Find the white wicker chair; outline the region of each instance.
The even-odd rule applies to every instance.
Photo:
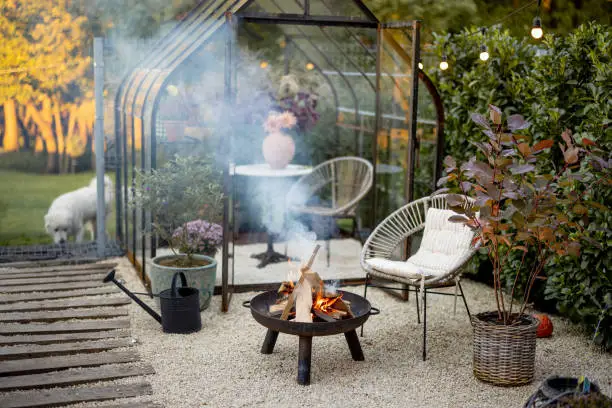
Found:
[[[426,318],[427,294],[454,295],[449,293],[430,291],[437,288],[455,287],[455,299],[454,312],[456,312],[457,288],[459,289],[469,317],[470,313],[459,279],[463,267],[476,251],[471,245],[474,234],[472,230],[460,223],[453,223],[447,220],[454,212],[448,209],[446,194],[421,198],[404,206],[391,214],[377,226],[366,241],[362,250],[360,262],[362,267],[366,272],[366,284],[363,296],[367,296],[368,286],[421,292],[423,303],[423,360],[426,360]],[[409,237],[420,231],[424,231],[420,247],[416,253],[404,261],[393,259],[393,253]],[[401,288],[372,284],[373,277],[402,284]],[[416,295],[417,320],[420,324],[419,299]],[[468,198],[467,205],[473,205],[473,200]],[[363,335],[363,325],[360,333]]]
[[[289,213],[298,214],[307,214],[327,217],[353,219],[353,237],[357,231],[360,242],[361,238],[358,229],[355,211],[359,202],[369,191],[373,182],[373,165],[368,161],[358,157],[338,157],[320,164],[315,167],[311,173],[302,177],[294,183],[287,194],[287,208]],[[330,262],[330,242],[329,237],[326,241],[327,263],[328,267]],[[315,197],[327,202],[327,206],[311,202]]]

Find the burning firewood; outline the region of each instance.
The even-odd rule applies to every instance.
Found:
[[[317,244],[314,249],[312,254],[308,262],[304,267],[300,268],[301,275],[295,289],[292,292],[289,296],[287,303],[285,307],[281,316],[281,320],[287,320],[292,307],[295,301],[295,292],[298,286],[299,286],[303,283],[305,278],[304,273],[310,269],[318,252],[321,246]]]
[[[311,311],[313,303],[312,298],[312,287],[309,279],[304,279],[304,281],[297,287],[293,293],[295,293],[295,309],[296,313],[295,322],[303,322],[310,323],[313,321],[312,318]]]

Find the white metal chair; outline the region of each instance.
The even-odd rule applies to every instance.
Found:
[[[287,209],[290,214],[306,214],[337,219],[352,219],[353,223],[352,236],[357,231],[358,237],[361,243],[361,237],[357,224],[356,209],[359,202],[370,191],[373,181],[373,165],[368,161],[358,157],[338,157],[317,165],[310,174],[303,176],[293,184],[286,196]],[[326,241],[327,263],[328,267],[330,262],[330,239],[328,235]]]
[[[459,279],[463,267],[476,251],[472,245],[474,233],[471,229],[460,223],[453,223],[447,220],[456,213],[448,208],[447,194],[422,198],[405,205],[391,214],[377,226],[366,241],[362,250],[360,262],[362,267],[366,272],[366,284],[363,296],[367,296],[368,286],[421,292],[423,303],[423,361],[427,354],[426,340],[427,321],[426,320],[427,294],[454,295],[449,293],[430,291],[438,288],[455,287],[455,299],[454,312],[456,312],[457,288],[459,289],[469,317],[470,313]],[[393,253],[410,237],[423,230],[420,247],[417,252],[406,260],[394,260]],[[373,277],[402,284],[401,288],[372,284]],[[419,296],[416,296],[417,319],[420,324]],[[465,205],[473,205],[473,200],[468,198]],[[360,332],[363,336],[363,325]]]

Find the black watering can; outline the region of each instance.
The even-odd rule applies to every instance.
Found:
[[[161,324],[164,332],[169,333],[178,333],[182,334],[187,333],[198,332],[201,328],[201,319],[199,307],[199,290],[187,286],[186,278],[183,272],[178,272],[174,274],[172,281],[171,288],[162,291],[158,294],[152,295],[160,297],[161,316],[141,300],[132,292],[115,279],[115,270],[112,270],[103,280],[104,283],[113,282],[148,313]],[[177,287],[177,279],[180,275],[182,287]]]

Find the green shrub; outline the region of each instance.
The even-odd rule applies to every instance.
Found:
[[[10,170],[28,173],[35,173],[40,174],[45,173],[47,165],[47,158],[46,154],[40,153],[36,154],[29,151],[19,151],[15,152],[7,152],[0,154],[0,169],[6,170]]]
[[[450,67],[447,71],[433,70],[430,74],[438,88],[444,103],[446,116],[445,140],[445,153],[463,160],[476,154],[476,147],[465,142],[479,141],[483,137],[469,118],[471,113],[486,111],[488,103],[500,106],[506,114],[521,112],[531,124],[527,132],[532,142],[545,139],[559,141],[563,129],[571,129],[576,140],[587,138],[596,142],[609,159],[612,148],[610,101],[612,97],[612,71],[610,67],[612,51],[612,34],[609,27],[596,24],[584,24],[566,37],[549,36],[538,46],[529,38],[517,39],[497,28],[490,29],[484,37],[473,29],[454,36],[436,34],[434,47],[439,58],[446,53]],[[554,257],[544,270],[548,278],[539,295],[555,303],[559,312],[577,322],[583,323],[594,335],[595,341],[607,349],[612,349],[612,285],[609,268],[612,256],[607,248],[612,240],[612,215],[605,205],[612,201],[609,169],[590,168],[594,183],[586,189],[575,191],[593,203],[592,208],[565,208],[567,216],[584,227],[593,244],[584,246],[577,261],[566,257]],[[489,61],[483,62],[478,59],[479,47],[484,41],[490,53]],[[508,263],[508,268],[516,267],[520,260],[517,253]],[[476,260],[473,267],[478,269],[487,257],[481,254]],[[561,153],[556,149],[558,157],[552,157],[552,163],[562,163]],[[509,270],[503,275],[507,278],[513,275]],[[591,223],[586,223],[586,210]],[[575,185],[567,185],[567,189],[574,189]]]

